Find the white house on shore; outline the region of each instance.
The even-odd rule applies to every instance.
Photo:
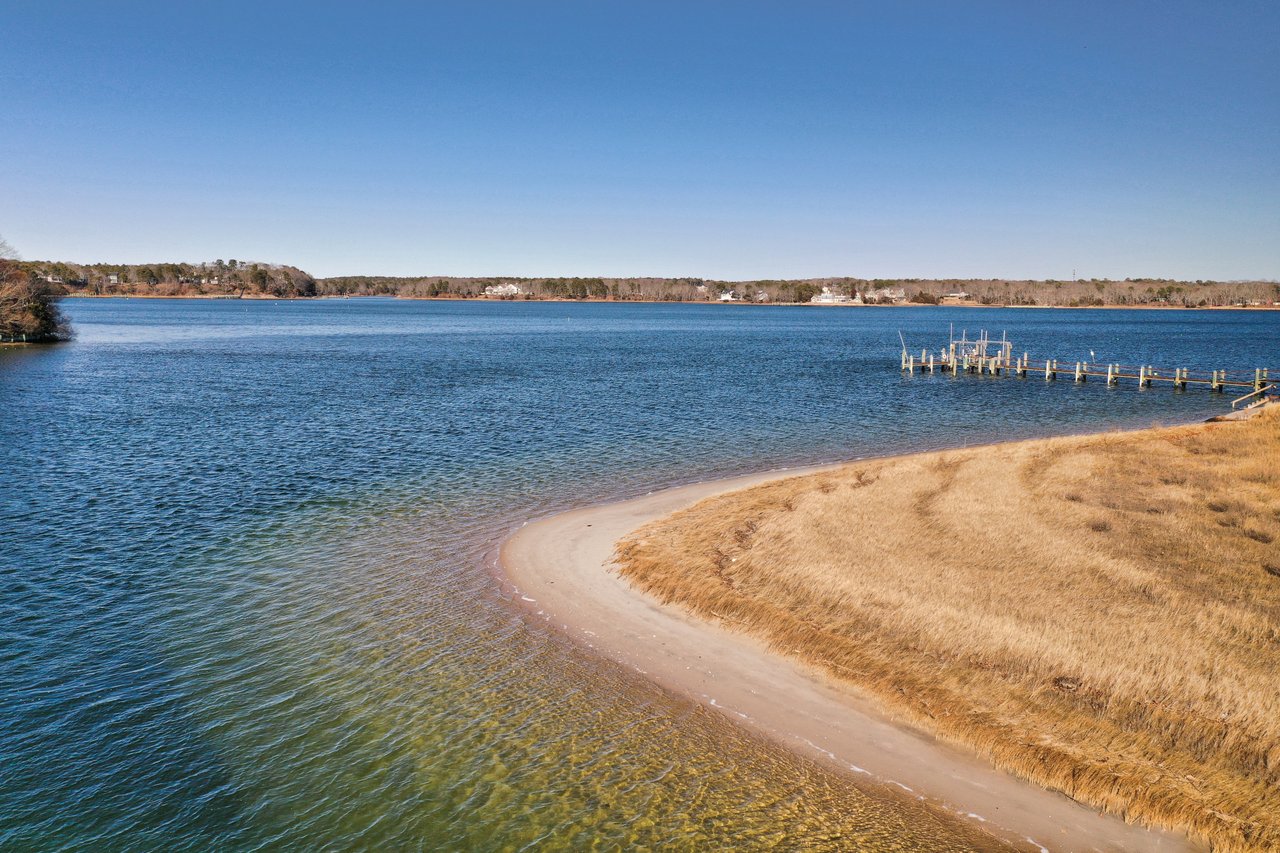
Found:
[[[822,292],[812,297],[810,301],[816,304],[854,304],[856,299],[846,294],[833,291],[827,286],[823,286]]]
[[[521,295],[522,291],[520,287],[513,283],[506,283],[502,284],[485,286],[483,295],[487,297],[512,297]]]
[[[900,302],[906,299],[905,289],[901,288],[881,288],[871,290],[866,293],[866,297],[870,299],[873,298],[878,301],[887,300],[893,302]]]
[[[733,302],[740,301],[741,299],[736,290],[729,290],[721,293],[719,297],[719,301],[724,302]]]

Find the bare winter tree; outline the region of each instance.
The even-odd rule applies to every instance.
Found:
[[[0,342],[48,342],[67,339],[70,335],[70,329],[57,304],[58,295],[49,283],[23,268],[12,245],[0,237]]]

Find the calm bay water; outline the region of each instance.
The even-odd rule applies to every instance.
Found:
[[[491,576],[492,549],[527,517],[688,481],[784,465],[1019,437],[1195,420],[1223,410],[1230,396],[971,377],[902,377],[897,368],[898,330],[915,349],[944,342],[948,324],[1009,332],[1019,352],[1198,368],[1280,366],[1280,313],[840,308],[362,301],[307,302],[80,300],[66,304],[80,337],[69,346],[0,351],[0,849],[12,850],[489,849],[736,845],[883,850],[971,848],[968,832],[757,741],[714,714],[656,689],[523,618]]]

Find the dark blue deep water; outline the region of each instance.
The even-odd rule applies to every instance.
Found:
[[[819,849],[964,849],[974,842],[965,832],[756,741],[715,714],[654,688],[523,618],[492,576],[492,549],[527,517],[688,481],[783,465],[1012,438],[1196,420],[1224,410],[1231,395],[981,377],[903,376],[898,369],[899,330],[914,349],[944,343],[949,327],[1008,331],[1019,353],[1199,368],[1280,368],[1280,313],[1255,312],[897,309],[342,300],[309,302],[78,300],[66,304],[79,338],[57,348],[0,349],[0,848],[8,850],[490,849],[737,845]]]

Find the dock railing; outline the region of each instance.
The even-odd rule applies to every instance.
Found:
[[[1242,403],[1253,398],[1258,398],[1244,408],[1248,408],[1263,400],[1265,394],[1276,390],[1276,385],[1268,385],[1252,391],[1231,401],[1231,408],[1236,409]]]

